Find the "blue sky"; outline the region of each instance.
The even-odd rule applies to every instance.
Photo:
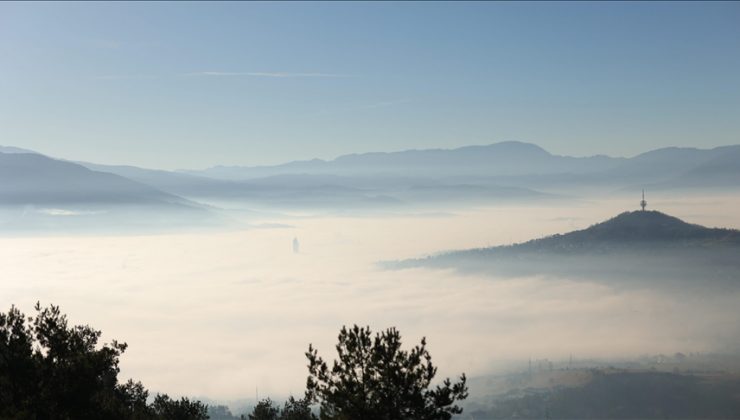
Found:
[[[331,158],[344,153],[462,146],[512,140],[534,142],[555,153],[576,155],[605,154],[627,156],[667,145],[705,147],[740,143],[740,3],[419,3],[171,3],[1,3],[0,8],[0,144],[29,148],[62,158],[163,168],[200,168],[218,164],[267,164],[314,157]]]

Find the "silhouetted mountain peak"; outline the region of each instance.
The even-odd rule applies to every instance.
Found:
[[[533,143],[530,143],[518,141],[502,141],[504,142],[495,143],[483,147],[488,147],[493,149],[497,149],[503,151],[516,151],[532,153],[543,155],[550,155],[550,153],[541,147]]]
[[[633,211],[622,213],[615,217],[600,223],[593,225],[586,229],[553,236],[528,242],[521,245],[536,245],[540,247],[561,249],[565,246],[578,248],[597,243],[601,245],[611,243],[618,244],[647,242],[663,242],[673,245],[705,245],[713,243],[723,243],[740,244],[740,231],[731,229],[710,228],[695,224],[688,223],[676,217],[657,211]]]
[[[607,272],[628,272],[633,277],[632,267],[622,258],[635,258],[643,264],[652,257],[662,261],[655,266],[674,277],[684,276],[683,269],[677,271],[670,264],[683,264],[689,272],[694,264],[704,264],[710,261],[714,268],[713,276],[736,278],[738,271],[726,271],[728,267],[737,267],[737,255],[740,250],[740,230],[716,228],[710,228],[690,223],[658,211],[634,211],[622,213],[610,219],[581,230],[546,237],[512,245],[452,251],[423,258],[384,263],[385,267],[402,268],[421,266],[454,267],[473,270],[488,269],[514,273],[563,272],[571,274],[602,275]],[[586,263],[587,259],[577,259],[572,258],[602,258],[591,261],[596,265]]]
[[[553,157],[550,153],[535,144],[513,141],[508,141],[485,145],[466,146],[452,149],[414,149],[395,152],[376,152],[342,155],[328,163],[341,164],[351,163],[372,164],[414,164],[421,165],[433,163],[438,164],[454,165],[475,162],[479,160],[486,161],[497,158],[506,160],[516,158],[520,159]]]
[[[688,223],[678,218],[654,210],[652,211],[640,211],[624,212],[613,218],[601,223],[592,226],[585,231],[597,238],[608,240],[641,239],[655,240],[662,239],[679,239],[692,238],[712,230],[702,226]]]

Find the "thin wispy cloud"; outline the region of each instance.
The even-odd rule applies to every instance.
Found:
[[[213,71],[204,71],[200,72],[190,73],[186,75],[193,76],[227,77],[237,77],[241,76],[246,77],[256,77],[279,78],[343,78],[352,77],[352,75],[345,74],[331,73],[294,72],[235,72]]]

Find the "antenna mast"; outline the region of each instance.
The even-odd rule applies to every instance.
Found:
[[[642,191],[642,199],[640,202],[640,204],[642,211],[645,211],[645,209],[647,205],[647,203],[645,199],[644,188]]]

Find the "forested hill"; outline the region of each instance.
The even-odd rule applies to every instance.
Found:
[[[663,247],[679,247],[740,246],[740,231],[732,229],[710,228],[690,223],[658,211],[635,211],[623,213],[613,218],[585,229],[534,240],[507,247],[495,247],[522,250],[537,250],[558,252],[600,250],[633,246],[648,245]]]
[[[483,271],[507,275],[542,274],[564,275],[570,277],[618,275],[635,279],[647,276],[651,278],[709,278],[736,279],[740,270],[740,231],[732,229],[711,228],[685,222],[675,217],[656,211],[635,211],[622,213],[613,218],[581,230],[546,237],[512,245],[452,251],[415,259],[382,263],[383,267],[393,269],[414,267],[453,268],[465,271]]]

